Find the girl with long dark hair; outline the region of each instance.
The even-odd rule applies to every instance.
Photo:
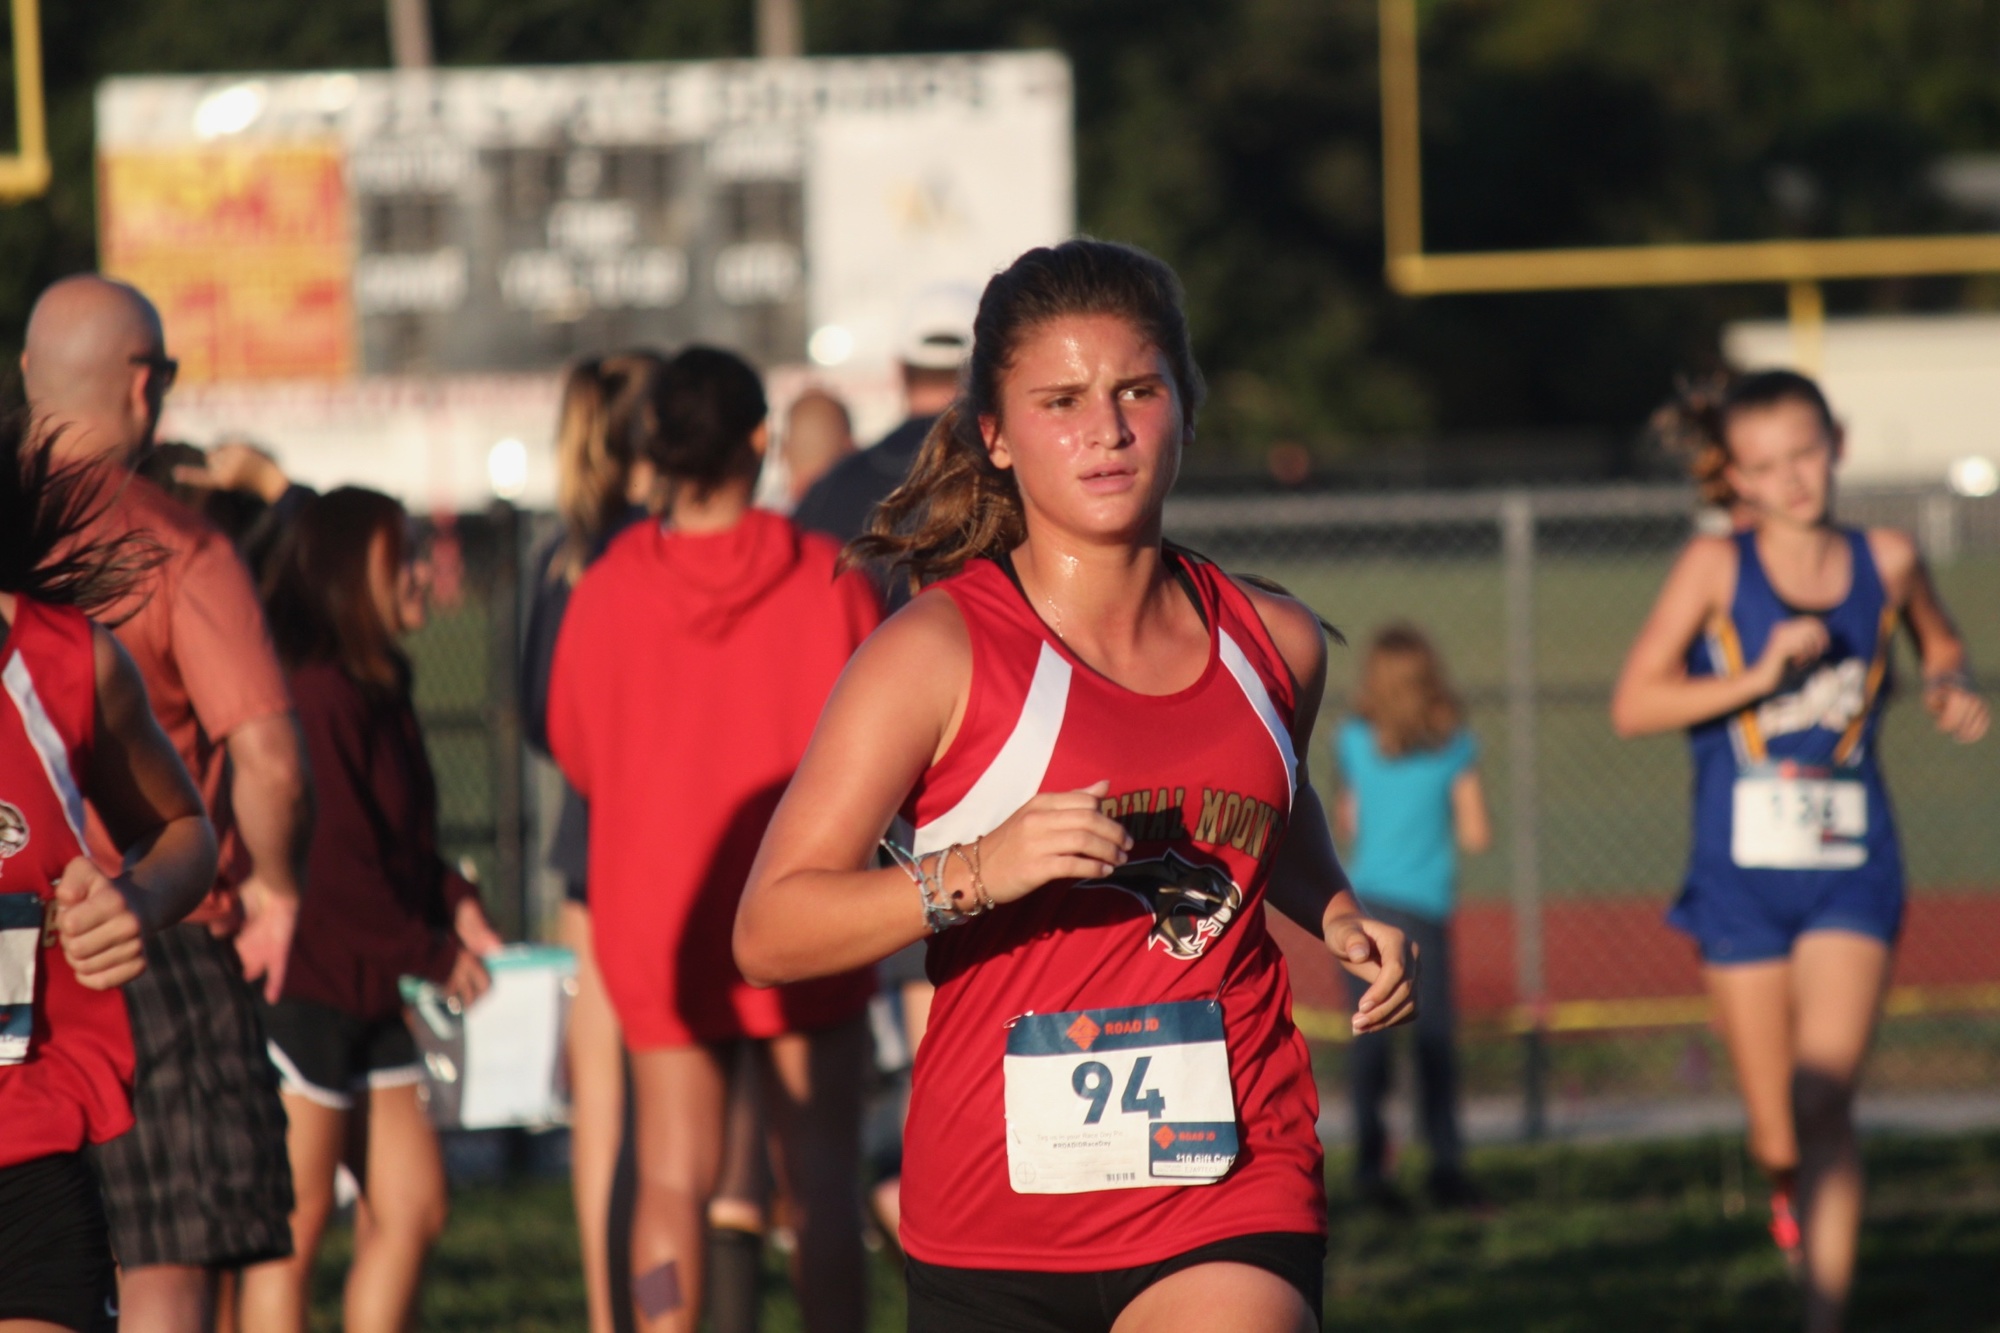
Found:
[[[1843,436],[1818,385],[1793,371],[1769,371],[1687,390],[1655,422],[1687,455],[1704,499],[1738,517],[1732,535],[1695,537],[1680,556],[1628,655],[1611,703],[1612,724],[1625,737],[1686,728],[1695,764],[1694,839],[1684,888],[1667,919],[1693,938],[1749,1119],[1750,1150],[1772,1181],[1772,1236],[1806,1283],[1806,1327],[1819,1333],[1840,1328],[1853,1273],[1862,1206],[1862,1176],[1852,1103],[1885,991],[1904,908],[1904,866],[1877,751],[1895,633],[1907,625],[1922,664],[1924,702],[1942,733],[1967,743],[1985,733],[1989,708],[1972,686],[1963,642],[1937,596],[1913,540],[1898,530],[1845,528],[1833,518],[1834,476]]]
[[[1081,239],[1026,253],[986,285],[961,398],[933,427],[907,483],[886,501],[856,556],[896,560],[924,590],[864,645],[841,680],[767,834],[736,922],[736,958],[755,982],[791,982],[868,964],[925,937],[936,1000],[917,1060],[906,1137],[902,1227],[913,1330],[1305,1330],[1318,1328],[1326,1215],[1316,1099],[1305,1041],[1291,1022],[1288,977],[1261,910],[1267,901],[1325,940],[1341,965],[1368,981],[1353,1026],[1371,1033],[1412,1016],[1412,955],[1400,931],[1364,917],[1347,886],[1303,766],[1325,679],[1323,627],[1309,609],[1162,541],[1162,513],[1203,396],[1175,276],[1157,259],[1118,244]],[[885,833],[902,868],[871,869]],[[899,814],[915,829],[908,844],[890,826]]]
[[[85,618],[125,597],[160,554],[133,536],[95,543],[86,536],[117,480],[107,468],[56,464],[48,444],[17,415],[0,421],[0,1256],[0,1325],[99,1330],[116,1303],[115,1273],[99,1186],[83,1152],[130,1130],[134,1051],[121,986],[145,970],[144,939],[187,915],[213,882],[218,850],[197,789],[152,714],[137,669],[112,634]],[[85,801],[100,816],[125,860],[114,872],[92,863],[85,850]]]
[[[305,1329],[311,1271],[333,1207],[335,1170],[344,1160],[360,1183],[354,1261],[346,1282],[344,1327],[357,1333],[397,1333],[410,1323],[426,1254],[444,1225],[448,1202],[439,1141],[418,1099],[421,1069],[397,987],[405,974],[431,980],[467,1004],[489,985],[481,957],[501,947],[472,886],[439,855],[436,787],[412,701],[410,668],[397,640],[423,624],[422,577],[400,503],[373,491],[346,486],[313,499],[303,507],[266,574],[265,609],[305,735],[315,781],[316,817],[300,914],[280,1000],[264,1007],[264,1022],[290,1124],[287,1138],[295,1193],[292,1257],[247,1269],[240,1294],[243,1326],[278,1333]]]

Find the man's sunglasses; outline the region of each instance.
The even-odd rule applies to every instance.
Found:
[[[179,364],[176,359],[159,354],[133,355],[129,362],[136,366],[146,366],[151,372],[148,383],[149,392],[163,396],[172,388],[177,379]]]

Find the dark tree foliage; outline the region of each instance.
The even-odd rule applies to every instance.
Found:
[[[1190,292],[1199,351],[1216,390],[1202,433],[1210,456],[1259,458],[1274,441],[1296,440],[1327,460],[1391,451],[1423,436],[1563,430],[1627,438],[1677,370],[1712,363],[1722,321],[1780,312],[1782,292],[1750,288],[1399,299],[1381,281],[1375,7],[1371,0],[804,0],[808,47],[823,54],[1049,47],[1067,52],[1076,69],[1079,212],[1085,230],[1154,248],[1180,270]],[[1603,0],[1428,0],[1423,6],[1427,242],[1438,250],[1992,229],[2000,215],[1946,199],[1932,184],[1940,157],[2000,151],[2000,0],[1680,0],[1672,5]],[[115,73],[280,70],[381,65],[387,58],[383,0],[42,0],[58,184],[48,198],[0,212],[0,353],[12,360],[29,301],[48,280],[94,262],[90,96],[97,80]],[[431,0],[439,59],[464,65],[740,56],[752,49],[752,0]],[[1836,310],[2000,306],[1994,279],[1837,283],[1829,293]]]

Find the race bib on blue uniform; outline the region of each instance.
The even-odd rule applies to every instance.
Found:
[[[1741,868],[1816,870],[1852,869],[1867,863],[1867,797],[1864,783],[1853,777],[1836,776],[1829,770],[1788,765],[1751,769],[1737,778],[1733,786],[1731,858]]]
[[[1225,1176],[1238,1155],[1238,1134],[1221,1005],[1212,1000],[1025,1015],[1010,1027],[1004,1059],[1005,1106],[1010,1184],[1017,1194],[1067,1194],[1101,1190],[1205,1184]]]
[[[0,1065],[21,1063],[27,1059],[33,1032],[36,971],[44,927],[45,909],[41,895],[31,892],[0,893]]]

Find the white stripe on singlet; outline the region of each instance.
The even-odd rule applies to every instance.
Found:
[[[80,848],[85,847],[84,803],[78,786],[70,769],[66,745],[40,700],[31,673],[18,649],[9,658],[0,678],[20,715],[26,734],[63,809],[66,820]]]
[[[952,809],[914,831],[912,852],[922,856],[957,843],[968,843],[999,826],[1039,791],[1062,729],[1073,669],[1058,651],[1045,642],[1041,647],[1036,669],[1012,732],[981,776]]]
[[[1296,795],[1297,777],[1297,760],[1291,737],[1259,676],[1239,645],[1226,630],[1218,630],[1221,660],[1237,683],[1278,749],[1285,771],[1288,789],[1288,809]]]

